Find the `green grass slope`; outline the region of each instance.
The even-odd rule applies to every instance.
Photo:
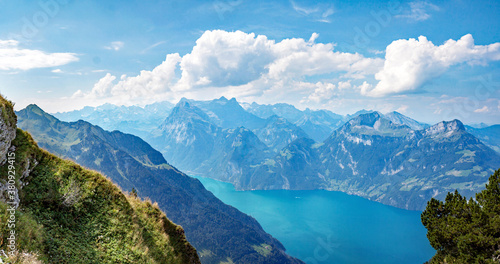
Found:
[[[39,148],[30,135],[24,131],[17,128],[16,137],[11,143],[10,152],[15,152],[15,161],[7,162],[0,167],[0,186],[7,186],[9,171],[15,170],[15,185],[18,191],[19,205],[15,212],[15,227],[9,226],[10,212],[11,205],[6,203],[11,198],[5,189],[0,195],[0,249],[6,254],[0,254],[0,259],[6,263],[200,263],[196,251],[185,238],[183,229],[170,221],[160,210],[157,205],[123,193],[117,186],[99,173],[85,169],[70,161],[61,159]],[[10,256],[8,236],[15,230],[17,253]],[[11,104],[0,96],[0,105],[3,113],[13,113]],[[2,119],[15,124],[15,117],[8,115]]]

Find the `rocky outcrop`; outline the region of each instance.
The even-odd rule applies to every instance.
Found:
[[[6,163],[7,159],[8,152],[10,151],[12,141],[16,138],[16,125],[17,119],[13,109],[12,103],[6,100],[0,95],[0,167]],[[8,190],[8,185],[2,180],[0,180],[0,201],[5,201],[4,194]],[[19,201],[18,193],[16,193],[14,200],[17,209]]]
[[[0,96],[0,165],[3,165],[5,163],[9,147],[11,146],[11,143],[14,139],[16,135],[16,119],[13,108],[11,103]]]

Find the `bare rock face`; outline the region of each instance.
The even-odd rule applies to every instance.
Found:
[[[0,166],[4,165],[7,160],[7,155],[12,142],[16,136],[16,124],[17,120],[11,103],[6,100],[0,95]],[[4,194],[8,187],[8,186],[4,180],[0,179],[0,200],[5,201]],[[15,200],[16,206],[19,202],[19,197],[16,191]]]
[[[16,120],[15,116],[9,116],[11,115],[15,115],[11,104],[4,99],[0,95],[0,166],[4,164],[6,160],[8,151],[11,145],[12,140],[16,137],[16,124],[15,120]]]

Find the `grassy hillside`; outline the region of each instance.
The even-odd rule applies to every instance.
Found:
[[[6,161],[0,168],[0,227],[0,249],[6,253],[0,255],[3,262],[24,263],[200,263],[196,251],[185,238],[183,229],[168,220],[156,205],[125,194],[109,180],[100,174],[83,168],[73,162],[61,159],[39,148],[27,132],[17,129],[15,138],[12,143],[8,153],[15,153],[15,159]],[[14,198],[6,190],[9,172],[15,170],[15,185],[18,191],[18,206],[13,219],[10,201]],[[16,124],[11,104],[0,97],[3,121]],[[9,237],[15,231],[17,254],[11,255]],[[9,220],[14,219],[15,227],[9,226]]]

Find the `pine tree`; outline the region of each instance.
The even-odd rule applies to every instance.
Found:
[[[448,194],[444,202],[432,198],[428,203],[426,209],[421,216],[422,223],[428,230],[427,236],[432,247],[438,251],[429,263],[500,263],[500,169],[490,176],[486,189],[476,194],[476,199],[467,199],[460,195],[458,191]]]

